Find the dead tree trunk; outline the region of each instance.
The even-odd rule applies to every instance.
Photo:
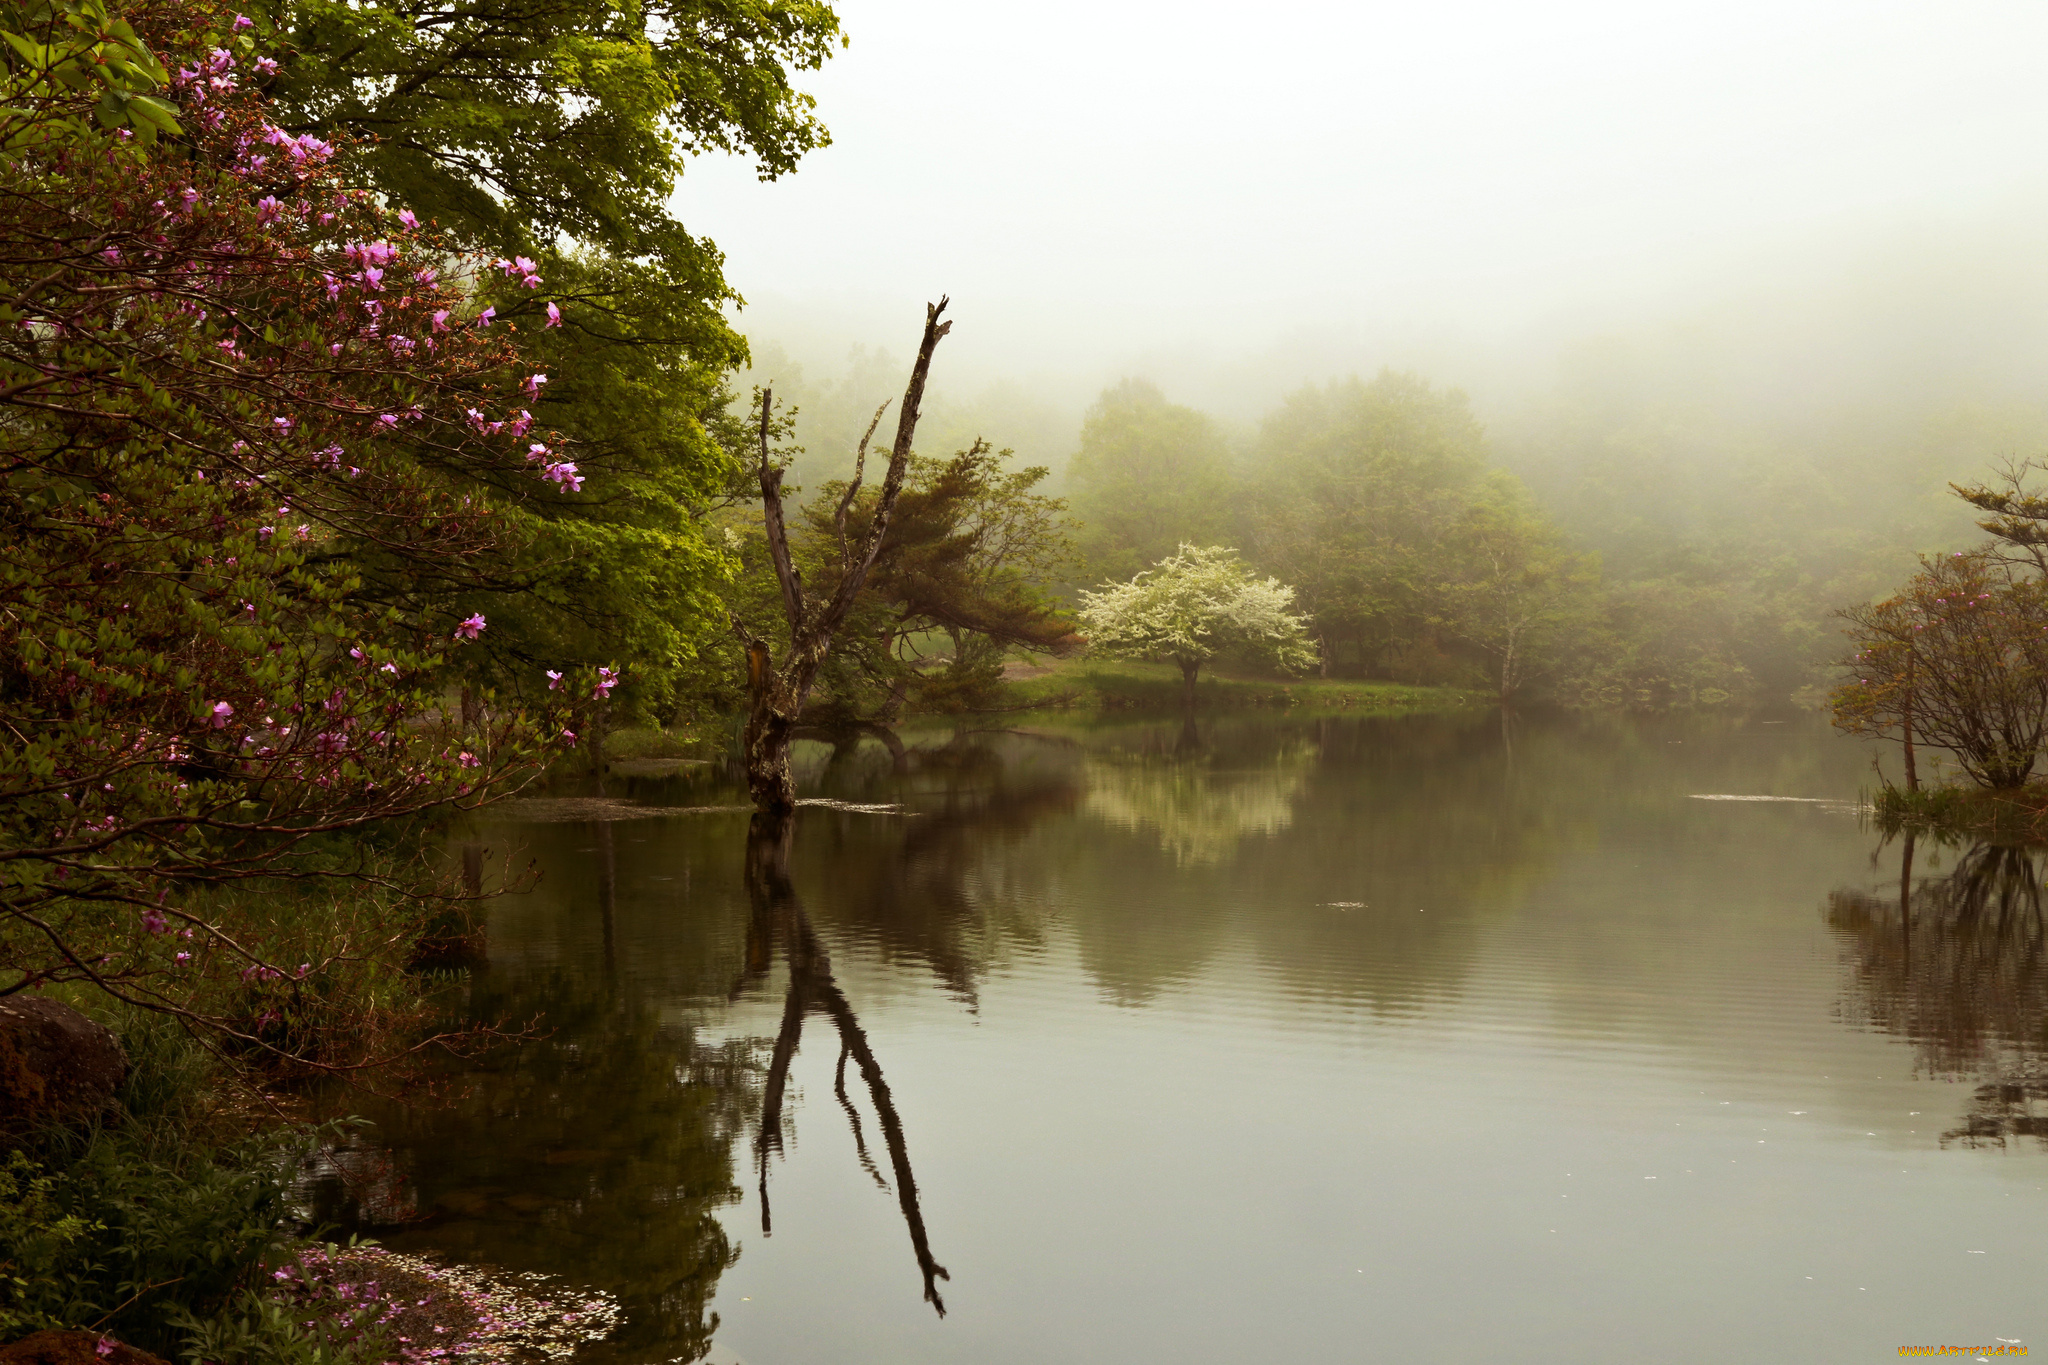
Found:
[[[931,360],[938,341],[949,332],[951,323],[939,321],[948,299],[930,306],[918,354],[899,411],[898,427],[874,516],[860,544],[848,544],[845,519],[862,485],[867,444],[883,413],[879,408],[857,452],[856,469],[834,517],[841,543],[838,583],[826,596],[809,598],[792,558],[781,498],[782,471],[769,461],[769,440],[772,392],[762,391],[758,474],[763,500],[764,526],[791,637],[783,657],[777,662],[767,642],[734,619],[748,654],[749,704],[742,745],[750,796],[763,814],[787,814],[795,805],[795,788],[789,768],[789,747],[812,684],[831,647],[833,637],[861,591],[882,544],[903,485]]]

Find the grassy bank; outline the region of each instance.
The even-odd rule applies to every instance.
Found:
[[[1197,707],[1205,713],[1275,708],[1309,714],[1394,714],[1440,712],[1491,705],[1493,699],[1484,692],[1376,681],[1302,679],[1205,668],[1197,685]],[[1014,669],[992,709],[1023,712],[1036,710],[1110,714],[1179,713],[1185,690],[1179,669],[1171,665],[1082,658]],[[667,729],[648,726],[612,728],[603,735],[603,756],[608,772],[622,776],[666,777],[684,769],[723,761],[735,741],[740,718],[723,716]],[[565,777],[588,769],[589,758],[579,755],[563,759],[556,771]]]
[[[1458,689],[1371,681],[1280,678],[1205,668],[1197,681],[1197,706],[1204,712],[1279,707],[1315,713],[1400,713],[1453,710],[1489,704],[1485,694]],[[1081,658],[1054,662],[1050,667],[1021,672],[1006,683],[1007,705],[1100,711],[1177,711],[1182,705],[1185,687],[1179,669],[1172,665]]]
[[[1871,800],[1875,821],[1887,833],[1908,832],[1991,838],[2003,841],[2028,842],[2048,841],[2048,783],[2033,783],[2021,788],[1995,789],[1942,785],[1910,791],[1887,784]]]

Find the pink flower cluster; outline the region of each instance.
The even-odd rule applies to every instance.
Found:
[[[530,289],[538,288],[542,282],[537,265],[534,261],[523,256],[518,256],[510,259],[500,259],[493,262],[493,266],[500,269],[508,277],[517,274],[522,276],[523,287]]]

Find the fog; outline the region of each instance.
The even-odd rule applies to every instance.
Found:
[[[2048,208],[2048,176],[2039,162],[2048,96],[2034,65],[2048,35],[2048,10],[2021,4],[1304,4],[1274,16],[1212,5],[1048,2],[1027,13],[915,0],[855,0],[839,7],[852,45],[806,82],[836,140],[785,180],[764,185],[738,160],[700,161],[678,195],[679,215],[726,250],[743,331],[813,368],[841,364],[854,344],[909,350],[923,300],[950,292],[959,322],[934,386],[955,395],[1006,379],[1076,412],[1099,385],[1129,372],[1155,377],[1179,398],[1245,421],[1302,381],[1392,364],[1463,386],[1490,412],[1554,381],[1561,361],[1605,343],[1691,371],[1699,382],[1771,403],[1957,381],[2032,389],[2042,354],[2043,275],[2034,227]]]

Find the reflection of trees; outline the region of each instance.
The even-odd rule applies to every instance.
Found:
[[[1144,747],[1089,755],[1086,769],[1088,786],[1083,808],[1088,814],[1111,826],[1152,835],[1180,868],[1213,866],[1226,860],[1245,837],[1274,835],[1291,825],[1296,800],[1315,762],[1316,748],[1307,737],[1293,736],[1249,766],[1225,766],[1183,732],[1172,747]]]
[[[1892,896],[1844,889],[1829,896],[1826,922],[1848,944],[1851,975],[1843,1006],[1844,1016],[1913,1041],[1921,1069],[1935,1076],[1988,1076],[1962,1125],[1942,1139],[1980,1145],[2027,1133],[2048,1140],[2035,1108],[2048,1097],[2048,921],[2044,921],[2041,853],[2019,846],[1979,844],[1961,855],[1947,876],[1913,881],[1914,840],[1909,836],[1902,845],[1899,889]]]
[[[862,1165],[882,1183],[866,1151],[857,1112],[845,1092],[844,1067],[849,1056],[856,1062],[874,1107],[896,1181],[897,1195],[924,1283],[924,1296],[943,1317],[945,1309],[935,1281],[950,1278],[930,1249],[901,1122],[879,1064],[845,994],[834,977],[828,955],[812,927],[790,879],[788,863],[793,821],[757,815],[748,834],[746,878],[751,909],[744,981],[763,974],[778,942],[788,960],[789,982],[780,1029],[775,1040],[765,1084],[757,1144],[763,1236],[772,1230],[767,1176],[770,1157],[782,1148],[782,1109],[788,1074],[807,1014],[821,1011],[831,1019],[841,1046],[834,1090],[850,1119]]]
[[[813,809],[803,813],[804,836],[794,854],[800,873],[830,891],[814,907],[818,921],[876,946],[888,956],[923,961],[963,1002],[974,1003],[979,978],[1014,945],[1033,948],[1044,938],[1042,887],[1051,870],[1042,860],[1010,856],[1042,822],[1070,812],[1080,799],[1080,752],[1070,741],[1003,732],[959,731],[942,741],[909,747],[903,760],[845,766],[827,790],[844,801],[904,803],[913,814],[879,821],[875,816]]]

